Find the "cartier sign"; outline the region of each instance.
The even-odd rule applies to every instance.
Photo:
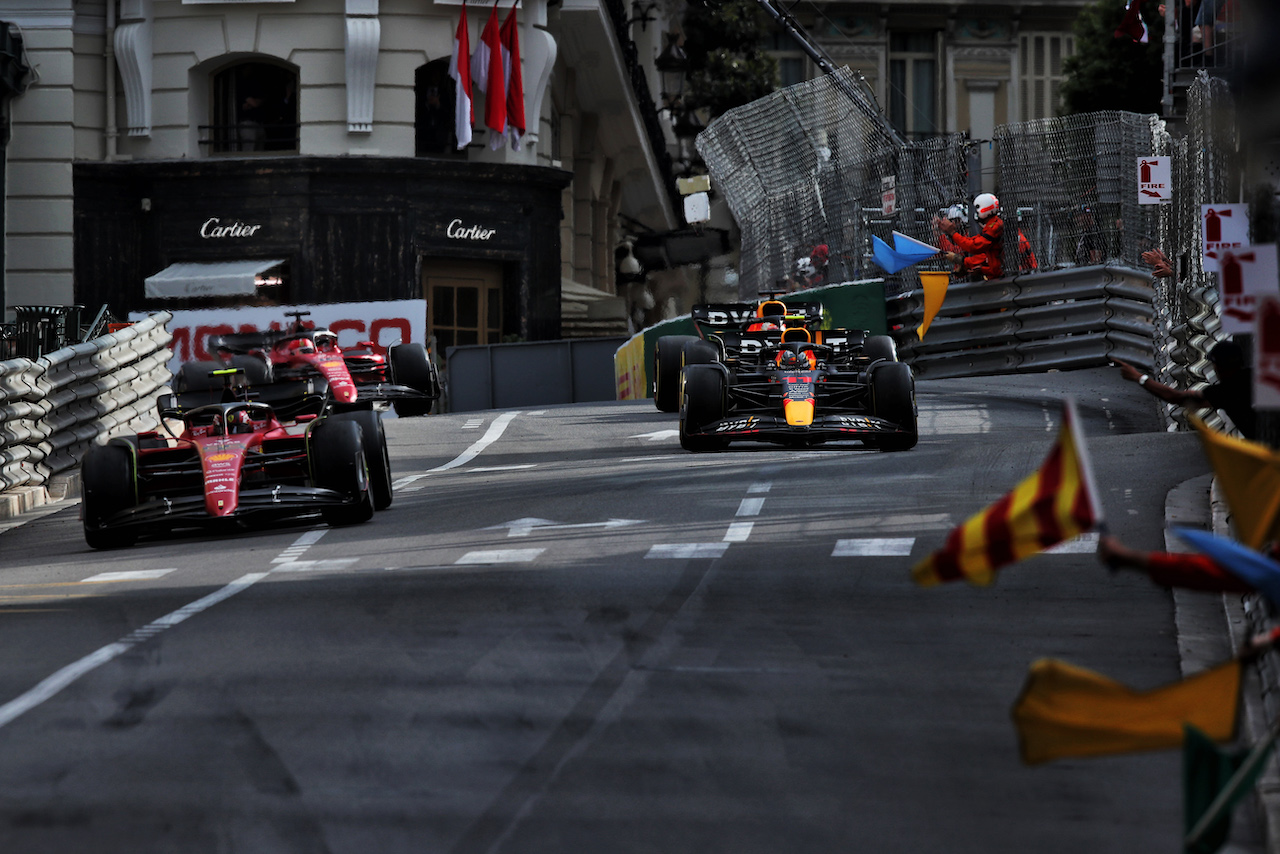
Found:
[[[205,239],[236,238],[246,238],[254,236],[262,228],[262,224],[251,224],[236,220],[225,224],[219,217],[211,217],[203,223],[200,229],[200,236]]]
[[[476,225],[464,227],[461,219],[453,219],[449,224],[446,230],[447,237],[454,239],[479,240],[488,240],[496,233],[496,229],[491,229]]]

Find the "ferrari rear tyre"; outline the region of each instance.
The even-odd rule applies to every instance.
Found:
[[[432,399],[411,399],[394,401],[393,406],[398,416],[409,417],[427,415],[431,410],[435,400],[440,395],[436,369],[422,344],[408,343],[391,346],[388,351],[388,360],[392,382],[418,390]]]
[[[877,437],[874,444],[885,451],[903,451],[914,447],[918,441],[917,415],[913,380],[910,367],[902,362],[882,363],[873,367],[871,379],[872,393],[872,415],[898,425],[900,432],[895,434],[887,434]]]
[[[243,369],[245,381],[254,389],[272,383],[271,369],[269,363],[263,359],[250,355],[234,355],[231,360],[231,366]],[[221,383],[217,386],[221,388]]]
[[[727,446],[727,442],[719,436],[700,434],[703,428],[723,418],[725,411],[725,375],[718,367],[709,365],[691,365],[684,368],[681,373],[682,401],[679,424],[679,435],[682,448],[692,452],[702,452],[720,450]]]
[[[211,372],[226,369],[225,365],[218,361],[194,361],[185,363],[180,367],[173,384],[173,391],[177,394],[197,391],[220,390],[225,386],[222,376],[210,377]]]
[[[654,400],[657,410],[665,412],[676,412],[680,407],[680,370],[684,363],[683,352],[686,344],[700,340],[696,336],[682,335],[661,336],[655,343],[653,380],[654,386]]]
[[[898,361],[895,342],[891,336],[885,335],[876,335],[867,337],[863,345],[863,353],[871,360],[881,360]]]
[[[93,446],[83,460],[81,468],[83,524],[86,543],[94,549],[109,549],[131,546],[136,540],[136,531],[131,528],[117,528],[103,527],[102,523],[117,513],[137,505],[136,482],[136,463],[131,449],[125,444],[110,443],[106,445]]]
[[[315,485],[339,492],[350,500],[350,504],[321,508],[322,519],[332,526],[343,526],[363,523],[372,517],[374,510],[361,427],[353,421],[329,421],[312,430],[310,445],[311,463]]]
[[[359,410],[330,416],[330,421],[353,421],[361,427],[366,463],[368,467],[371,494],[375,511],[381,511],[390,506],[393,500],[392,477],[384,426],[380,414],[370,410]]]

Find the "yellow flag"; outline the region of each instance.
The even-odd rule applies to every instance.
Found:
[[[1062,758],[1105,755],[1180,747],[1184,737],[1184,724],[1194,725],[1215,741],[1229,741],[1234,733],[1241,672],[1240,661],[1235,659],[1176,683],[1145,692],[1135,691],[1100,674],[1056,659],[1041,659],[1032,664],[1026,683],[1012,713],[1019,735],[1022,760],[1031,765]]]
[[[919,271],[924,298],[924,310],[923,321],[917,330],[918,337],[922,340],[932,321],[943,304],[949,283],[949,272]]]
[[[1233,526],[1238,540],[1253,549],[1260,550],[1267,541],[1280,537],[1280,454],[1264,445],[1213,430],[1197,417],[1190,415],[1189,420],[1197,429],[1224,496],[1231,510]]]

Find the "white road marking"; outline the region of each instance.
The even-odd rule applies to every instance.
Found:
[[[528,549],[485,550],[468,552],[456,561],[454,565],[479,565],[530,562],[536,559],[545,549],[540,548]]]
[[[1049,554],[1083,554],[1096,552],[1098,547],[1099,534],[1095,532],[1089,532],[1058,544],[1045,551]]]
[[[771,482],[757,482],[749,487],[747,491],[750,494],[766,493],[770,492],[772,486]]]
[[[216,591],[190,603],[139,628],[113,643],[109,644],[62,668],[19,696],[0,706],[0,727],[4,727],[23,714],[46,701],[85,675],[108,663],[134,647],[239,593],[271,574],[271,572],[248,573]],[[324,536],[328,529],[321,528],[308,531],[299,537],[286,551],[304,550]]]
[[[162,569],[107,572],[100,573],[84,579],[79,583],[91,583],[118,582],[140,580],[152,580],[160,578],[174,571],[175,568]]]
[[[639,439],[647,439],[651,442],[656,442],[668,440],[679,435],[679,429],[661,429],[649,433],[639,434],[631,436],[628,438]]]
[[[530,469],[535,467],[539,464],[513,464],[511,465],[480,467],[474,467],[466,471],[469,473],[497,472]]]
[[[734,522],[730,524],[723,541],[730,543],[737,542],[746,542],[753,528],[753,522]]]
[[[294,572],[342,570],[358,562],[358,558],[341,558],[335,559],[292,561],[283,562],[273,568],[272,572]]]
[[[507,427],[520,414],[519,410],[504,413],[496,418],[483,436],[451,461],[431,469],[424,473],[405,477],[393,482],[393,488],[397,490],[402,489],[433,473],[449,470],[464,465],[472,460],[501,436]]]
[[[663,544],[652,546],[646,555],[646,559],[680,559],[703,558],[718,558],[722,556],[730,544],[726,542],[710,543]]]
[[[461,429],[477,429],[483,425],[483,418],[473,418],[468,420],[462,425]]]
[[[905,538],[874,538],[842,539],[838,540],[832,553],[832,557],[892,556],[910,556],[915,540],[914,536]]]
[[[756,516],[760,514],[765,500],[764,498],[744,498],[740,503],[739,507],[735,515],[740,517],[747,516]]]
[[[494,526],[489,526],[481,530],[489,530],[508,529],[508,536],[512,537],[521,536],[527,536],[531,531],[553,529],[614,528],[642,524],[645,520],[620,519],[615,518],[602,522],[567,524],[558,523],[551,520],[530,517],[527,517]]]

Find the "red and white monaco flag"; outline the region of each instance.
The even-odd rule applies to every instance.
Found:
[[[466,8],[464,0],[456,33],[448,73],[455,81],[455,131],[458,149],[465,149],[472,139],[473,108],[472,103],[472,83],[470,69],[470,59],[469,38]]]
[[[521,139],[526,130],[520,50],[516,12],[516,5],[514,3],[501,28],[501,38],[504,60],[504,67],[507,71],[506,84],[506,105],[507,133],[511,140],[512,148],[517,151],[521,150]]]
[[[496,2],[481,35],[479,44],[471,59],[471,73],[473,84],[486,93],[484,125],[490,130],[490,146],[496,150],[505,136],[507,122],[505,80],[500,31]],[[498,143],[493,143],[496,135]]]

